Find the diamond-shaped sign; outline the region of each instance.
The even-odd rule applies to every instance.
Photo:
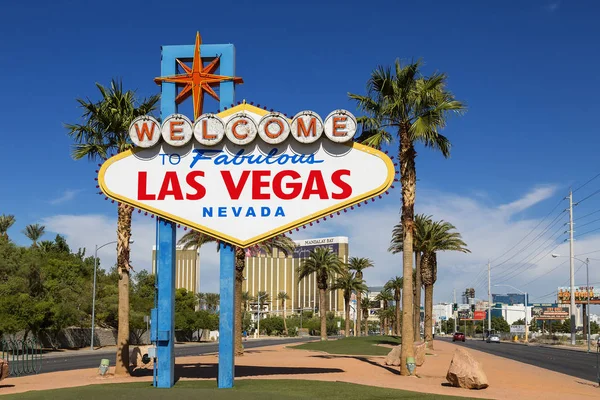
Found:
[[[249,143],[236,144],[233,137],[210,147],[194,139],[181,147],[175,147],[165,142],[150,148],[138,148],[118,154],[105,162],[99,172],[100,187],[107,196],[241,247],[246,247],[308,223],[385,192],[394,181],[394,167],[390,158],[380,151],[355,143],[337,143],[324,137],[311,143],[303,143],[289,135],[282,143],[269,144],[256,132],[238,130],[240,137],[248,138],[240,132],[256,135]],[[268,112],[246,103],[216,115],[220,118],[224,130],[242,113],[255,122],[257,128],[261,128],[260,121]]]

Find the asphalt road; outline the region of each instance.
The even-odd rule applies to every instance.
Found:
[[[508,343],[488,343],[480,339],[476,339],[463,342],[455,342],[457,345],[492,354],[554,371],[594,382],[598,382],[597,357],[596,353],[589,353],[565,349],[544,347],[540,346],[531,346]],[[451,341],[451,338],[440,338],[440,340]]]
[[[94,352],[86,351],[85,354],[76,354],[70,353],[63,356],[54,354],[42,357],[42,367],[40,373],[44,373],[98,367],[101,359],[106,358],[110,360],[110,365],[114,367],[116,360],[115,352],[99,351]],[[218,343],[200,343],[198,344],[189,344],[175,347],[175,357],[192,356],[218,352]],[[308,341],[316,339],[311,337],[307,338],[296,338],[286,339],[265,339],[249,340],[243,343],[246,349],[266,346],[278,344],[284,344]]]

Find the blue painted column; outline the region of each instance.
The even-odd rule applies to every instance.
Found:
[[[174,372],[175,364],[174,344],[175,294],[176,230],[175,224],[166,220],[157,218],[157,241],[156,246],[157,278],[158,296],[156,317],[157,321],[156,354],[157,358],[156,375],[156,387],[161,388],[171,388],[175,382]],[[176,94],[175,84],[163,83],[161,97],[161,115],[162,119],[176,112],[175,98]],[[172,75],[176,73],[175,59],[166,59],[163,54],[161,65],[161,76]]]
[[[235,319],[234,306],[235,268],[235,252],[233,246],[221,242],[220,247],[220,304],[219,329],[218,388],[232,388],[234,380],[234,336],[237,331],[234,323]]]
[[[158,321],[156,342],[157,348],[157,387],[162,388],[171,388],[174,384],[174,373],[175,361],[174,346],[175,288],[175,271],[176,249],[175,245],[176,239],[176,231],[173,223],[162,219],[158,219],[157,224],[158,235],[157,252],[156,258],[158,267],[157,271],[158,287],[157,316]]]

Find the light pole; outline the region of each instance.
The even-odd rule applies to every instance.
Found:
[[[262,296],[261,296],[257,294],[258,312],[257,331],[257,338],[261,337],[260,336],[260,323],[261,305],[261,298],[267,297],[268,294],[266,293]]]
[[[513,286],[506,284],[496,284],[495,287],[498,286],[503,286],[511,288],[525,295],[525,303],[524,307],[525,317],[525,342],[528,342],[529,327],[528,316],[528,294]]]
[[[96,286],[97,264],[97,253],[99,249],[108,245],[113,244],[118,242],[116,241],[112,241],[99,246],[95,244],[94,266],[93,287],[93,295],[92,316],[91,339],[91,350],[94,350],[94,344],[95,322],[95,306]]]
[[[590,321],[589,317],[590,309],[590,296],[591,294],[589,288],[589,258],[586,258],[585,261],[580,259],[576,257],[570,257],[572,258],[584,263],[585,263],[586,267],[586,282],[587,300],[586,313],[585,317],[587,322],[587,352],[590,353],[590,334],[591,336],[590,327]],[[562,257],[567,257],[565,256],[561,256],[558,254],[553,254],[551,255],[553,258]],[[574,301],[573,292],[571,292],[571,303],[575,302]],[[572,311],[571,313],[573,316],[574,314]]]

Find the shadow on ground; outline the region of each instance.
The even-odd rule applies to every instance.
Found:
[[[15,387],[15,385],[7,384],[3,384],[5,385],[0,385],[0,389],[5,388],[11,388]]]
[[[322,374],[344,372],[344,370],[336,368],[291,367],[275,367],[253,366],[235,366],[235,377],[256,377],[261,376],[284,375]],[[204,364],[198,363],[190,364],[176,364],[175,369],[175,374],[176,380],[183,378],[210,379],[216,379],[218,375],[218,364],[214,363],[208,363]],[[133,371],[131,375],[136,377],[147,376],[152,376],[154,370],[150,369],[138,369]]]
[[[341,358],[354,359],[375,366],[379,367],[388,371],[396,375],[400,375],[400,371],[393,367],[378,363],[369,359],[370,358],[362,356],[342,355],[327,354],[325,355],[312,355],[309,357],[318,358],[328,359]]]

